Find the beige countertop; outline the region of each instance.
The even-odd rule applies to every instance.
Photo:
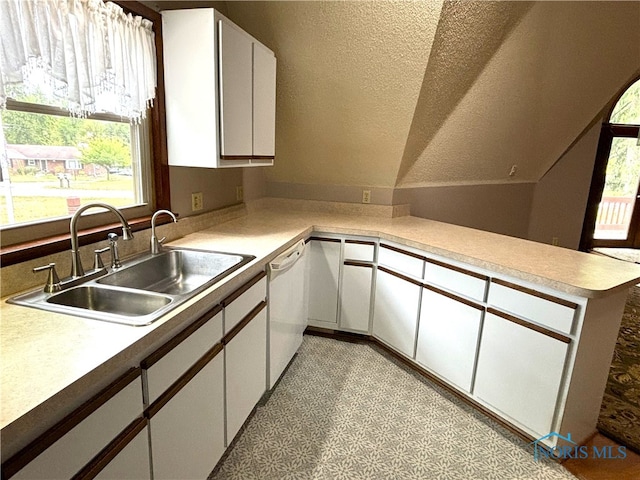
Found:
[[[372,236],[406,245],[508,276],[552,288],[569,294],[590,298],[601,297],[628,287],[640,280],[640,266],[604,257],[414,217],[383,218],[290,210],[273,207],[251,211],[248,215],[188,235],[175,241],[170,245],[255,255],[255,260],[151,325],[143,327],[133,327],[86,319],[7,304],[5,298],[0,307],[1,412],[2,444],[3,460],[126,370],[133,366],[184,327],[187,321],[194,319],[264,268],[265,264],[297,240],[308,237],[312,232]]]

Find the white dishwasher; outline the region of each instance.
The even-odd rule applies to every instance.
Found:
[[[300,346],[305,328],[308,320],[307,306],[306,269],[305,242],[300,241],[268,264],[269,325],[268,345],[269,357],[268,380],[270,390],[274,386]]]

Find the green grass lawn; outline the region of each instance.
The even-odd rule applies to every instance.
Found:
[[[118,207],[126,206],[132,203],[131,197],[109,198],[100,196],[100,191],[126,191],[133,192],[133,177],[112,174],[108,181],[106,177],[96,178],[79,175],[75,181],[72,175],[70,181],[71,190],[85,190],[87,196],[81,195],[81,204],[83,205],[93,202],[103,202]],[[61,217],[69,215],[66,198],[51,196],[31,196],[13,196],[14,223],[22,223],[47,218]],[[54,175],[37,176],[33,175],[11,175],[11,182],[23,184],[39,184],[41,188],[60,190],[58,178]],[[9,225],[9,219],[5,197],[0,195],[0,225]]]
[[[15,223],[19,223],[33,221],[38,219],[60,217],[68,215],[66,198],[60,197],[13,197],[14,209]],[[116,207],[126,206],[131,204],[131,198],[102,198],[101,197],[82,198],[82,204],[87,204],[93,202],[100,202],[107,203]],[[7,225],[9,221],[5,198],[0,196],[0,225]]]

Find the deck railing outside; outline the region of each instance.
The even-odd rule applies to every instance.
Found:
[[[596,229],[594,237],[604,239],[626,239],[634,204],[635,197],[610,197],[603,197],[599,206],[596,222]]]

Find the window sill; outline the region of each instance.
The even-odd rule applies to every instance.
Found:
[[[70,250],[71,246],[69,233],[63,235],[59,235],[43,239],[8,246],[0,249],[0,265],[4,267],[52,254]],[[81,230],[78,236],[79,246],[91,244],[105,239],[108,232],[121,231],[121,226],[119,222],[115,222],[110,224],[88,229]],[[128,222],[133,232],[145,230],[151,227],[151,215],[128,220]],[[170,222],[171,218],[160,218],[156,221],[156,225],[162,225]]]

